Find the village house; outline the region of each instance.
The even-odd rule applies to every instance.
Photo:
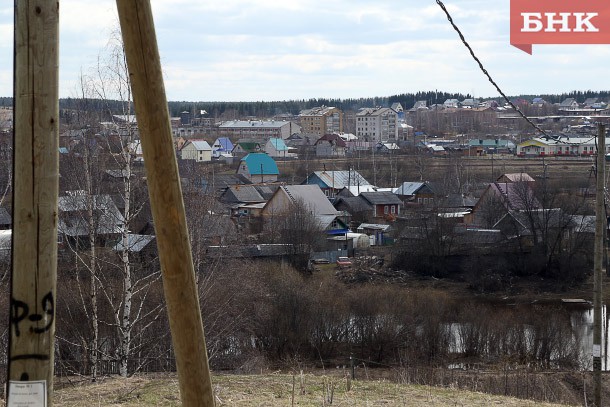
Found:
[[[377,191],[373,192],[362,192],[359,196],[366,200],[373,208],[372,214],[373,218],[382,218],[388,221],[394,220],[400,213],[400,209],[402,205],[402,201],[393,193],[388,191]]]
[[[319,138],[315,143],[316,156],[321,157],[343,157],[346,155],[347,147],[346,141],[338,134],[326,134]]]
[[[279,138],[270,138],[266,143],[264,148],[264,152],[271,157],[277,158],[288,159],[296,158],[298,156],[294,153],[289,151],[292,149],[286,145],[283,139]]]
[[[471,213],[466,216],[464,220],[465,223],[472,224],[483,227],[491,227],[506,213],[510,211],[531,211],[543,208],[535,196],[532,187],[531,182],[495,182],[490,184],[483,193],[474,207]]]
[[[399,187],[393,190],[393,193],[398,196],[405,206],[415,204],[419,206],[433,206],[435,202],[435,193],[431,187],[427,182],[403,182]]]
[[[308,175],[308,176],[301,184],[318,185],[320,188],[329,199],[334,199],[338,192],[347,187],[362,185],[370,185],[370,183],[355,170],[343,171],[325,171],[316,171]]]
[[[205,140],[195,139],[191,139],[186,142],[182,147],[180,151],[182,160],[193,160],[197,162],[207,162],[211,161],[212,157],[212,149],[210,145]]]
[[[231,141],[228,137],[220,137],[215,140],[212,146],[212,157],[217,158],[224,154],[231,154],[234,147],[233,143]]]
[[[110,195],[99,195],[87,196],[85,191],[67,191],[67,195],[58,197],[58,232],[60,243],[67,243],[74,247],[86,248],[89,244],[89,224],[87,216],[89,199],[93,208],[92,212],[98,243],[103,245],[106,242],[116,240],[121,233],[125,223],[124,217],[113,201]]]
[[[279,187],[264,207],[262,211],[262,216],[268,218],[285,215],[294,209],[296,205],[309,211],[318,223],[318,227],[327,232],[335,230],[345,230],[346,226],[339,217],[341,213],[335,209],[317,185],[285,185]]]
[[[253,182],[276,182],[278,178],[279,172],[277,165],[273,159],[264,153],[251,153],[242,158],[238,167],[237,174],[245,176],[249,180]]]
[[[263,147],[264,145],[258,142],[249,140],[238,140],[231,151],[232,155],[238,158],[241,158],[251,153],[258,153],[263,152]]]
[[[256,215],[257,208],[261,209],[264,205],[272,196],[279,185],[255,184],[253,185],[239,185],[229,186],[220,196],[219,201],[229,206],[231,215],[234,216],[247,216]]]

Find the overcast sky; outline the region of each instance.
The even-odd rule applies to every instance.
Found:
[[[469,93],[477,97],[497,97],[497,93],[481,72],[434,0],[256,0],[228,0],[216,1],[152,0],[154,14],[168,100],[209,101],[263,101],[317,98],[351,98],[388,95],[429,90]],[[578,90],[608,90],[607,64],[610,60],[610,45],[534,45],[531,56],[509,45],[509,0],[444,0],[445,5],[488,71],[508,95],[556,93]],[[118,28],[115,2],[107,0],[60,0],[60,97],[74,96],[79,73],[90,69],[108,41],[112,31]],[[0,96],[12,96],[13,2],[3,1],[0,6]]]

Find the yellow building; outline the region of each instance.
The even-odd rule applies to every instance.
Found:
[[[301,111],[299,115],[300,123],[302,129],[302,133],[309,134],[314,134],[321,137],[326,134],[343,132],[343,112],[337,108],[322,106]]]

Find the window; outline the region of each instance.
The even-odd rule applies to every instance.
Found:
[[[391,213],[394,214],[396,213],[396,208],[393,204],[391,207]]]
[[[388,214],[389,213],[389,209],[388,205],[385,205],[384,208],[384,214]]]

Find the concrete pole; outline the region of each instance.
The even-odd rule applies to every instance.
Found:
[[[143,152],[152,211],[164,284],[164,288],[177,367],[182,405],[212,407],[214,403],[205,340],[192,260],[191,248],[188,236],[184,206],[172,136],[168,109],[150,2],[146,0],[117,0],[117,6],[134,101]]]
[[[57,205],[59,172],[58,159],[58,63],[59,3],[55,1],[33,0],[15,0],[14,50],[14,158],[12,268],[10,313],[9,375],[8,405],[22,401],[15,390],[22,386],[32,389],[36,380],[35,391],[39,399],[46,398],[46,405],[51,405],[53,377],[57,256]],[[31,382],[18,385],[17,381]]]
[[[598,145],[596,180],[596,202],[595,206],[596,214],[596,222],[594,252],[594,322],[593,343],[593,363],[594,385],[594,406],[599,407],[602,405],[601,400],[601,391],[602,345],[602,276],[605,227],[607,223],[606,217],[605,206],[604,181],[605,175],[605,125],[600,123],[598,126],[598,132],[597,147]]]

